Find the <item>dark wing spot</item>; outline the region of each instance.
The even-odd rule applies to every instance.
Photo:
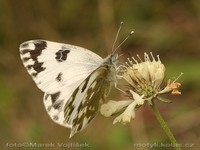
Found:
[[[59,62],[63,62],[63,61],[67,60],[67,56],[70,51],[71,50],[69,50],[64,47],[62,47],[62,49],[56,52],[55,55],[56,55],[55,59]]]
[[[62,104],[62,101],[58,102],[56,104],[56,102],[51,106],[55,109],[60,109]]]
[[[23,55],[27,53],[31,51],[28,49],[23,49],[19,52]]]
[[[46,94],[44,99],[47,100],[50,95],[51,94]]]
[[[41,55],[43,49],[44,50],[47,46],[47,42],[42,40],[38,40],[34,42],[35,48],[33,51],[30,51],[31,58],[36,61],[37,61],[37,57]]]
[[[88,76],[85,81],[85,83],[82,88],[81,91],[82,94],[83,92],[86,88],[88,84],[90,78]]]
[[[27,65],[26,67],[29,71],[32,67],[32,65]]]
[[[38,61],[36,61],[33,66],[33,68],[37,73],[37,74],[45,70],[45,68],[41,66],[43,65],[42,61],[40,64]]]
[[[36,77],[37,75],[37,73],[32,73],[31,75],[32,77]]]
[[[26,42],[22,44],[21,43],[20,47],[25,48],[27,48],[29,44]]]
[[[69,124],[69,119],[71,115],[75,108],[74,103],[73,105],[76,96],[79,90],[79,88],[77,88],[67,102],[64,107],[64,114],[65,122],[68,122]]]
[[[52,107],[53,106],[48,106],[47,111],[50,112]]]
[[[27,62],[30,58],[31,57],[26,57],[22,58],[23,63],[24,62]]]
[[[51,94],[51,99],[53,105],[58,98],[60,94],[60,92],[56,92],[58,93]]]
[[[60,118],[56,115],[54,115],[53,118],[53,120],[58,120]]]
[[[61,72],[57,75],[56,79],[59,83],[62,79],[62,73]]]

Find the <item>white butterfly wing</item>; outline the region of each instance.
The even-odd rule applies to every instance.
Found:
[[[27,69],[28,73],[30,74],[37,85],[42,91],[46,93],[53,94],[63,89],[64,88],[70,94],[90,73],[102,64],[103,60],[101,57],[90,51],[86,49],[79,47],[71,45],[53,42],[42,40],[34,40],[25,42],[20,45],[20,55],[24,65]]]

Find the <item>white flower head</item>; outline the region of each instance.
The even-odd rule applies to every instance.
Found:
[[[146,97],[150,95],[152,96],[154,94],[158,91],[162,82],[164,78],[165,72],[165,67],[160,60],[159,55],[157,55],[157,61],[154,57],[151,52],[151,59],[147,53],[144,53],[144,61],[137,55],[138,58],[140,62],[138,62],[138,60],[133,57],[130,60],[128,57],[128,61],[126,64],[124,72],[122,76],[129,84],[133,89],[136,92],[140,95],[144,95]]]
[[[164,101],[159,95],[165,94],[170,92],[175,95],[182,94],[178,90],[181,84],[175,81],[182,75],[182,74],[175,80],[173,81],[169,80],[167,85],[163,90],[161,87],[165,74],[165,67],[162,63],[159,57],[159,55],[157,55],[157,59],[156,60],[152,53],[150,53],[150,57],[147,53],[144,53],[144,60],[143,60],[137,55],[138,60],[133,57],[132,58],[128,58],[128,62],[126,62],[123,66],[125,69],[122,70],[122,77],[128,84],[129,85],[127,91],[128,94],[130,99],[128,100],[119,101],[115,101],[111,100],[101,106],[100,110],[101,114],[107,117],[111,116],[120,112],[122,112],[119,116],[114,119],[113,124],[119,122],[123,124],[129,123],[131,120],[135,118],[135,110],[139,107],[145,103],[145,101],[149,102],[150,106],[152,104],[152,100],[157,97],[158,100],[160,100]],[[165,101],[168,102],[170,101]]]

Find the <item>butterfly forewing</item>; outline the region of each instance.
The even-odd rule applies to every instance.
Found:
[[[92,72],[102,64],[103,59],[94,53],[86,49],[76,46],[42,40],[34,40],[25,42],[20,45],[20,55],[24,65],[31,76],[36,83],[39,88],[44,92],[48,93],[53,94],[66,88],[69,96],[77,86]]]

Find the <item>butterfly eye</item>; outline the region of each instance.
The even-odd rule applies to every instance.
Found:
[[[112,62],[116,62],[118,58],[118,54],[114,54],[112,55],[111,56],[111,60]]]

